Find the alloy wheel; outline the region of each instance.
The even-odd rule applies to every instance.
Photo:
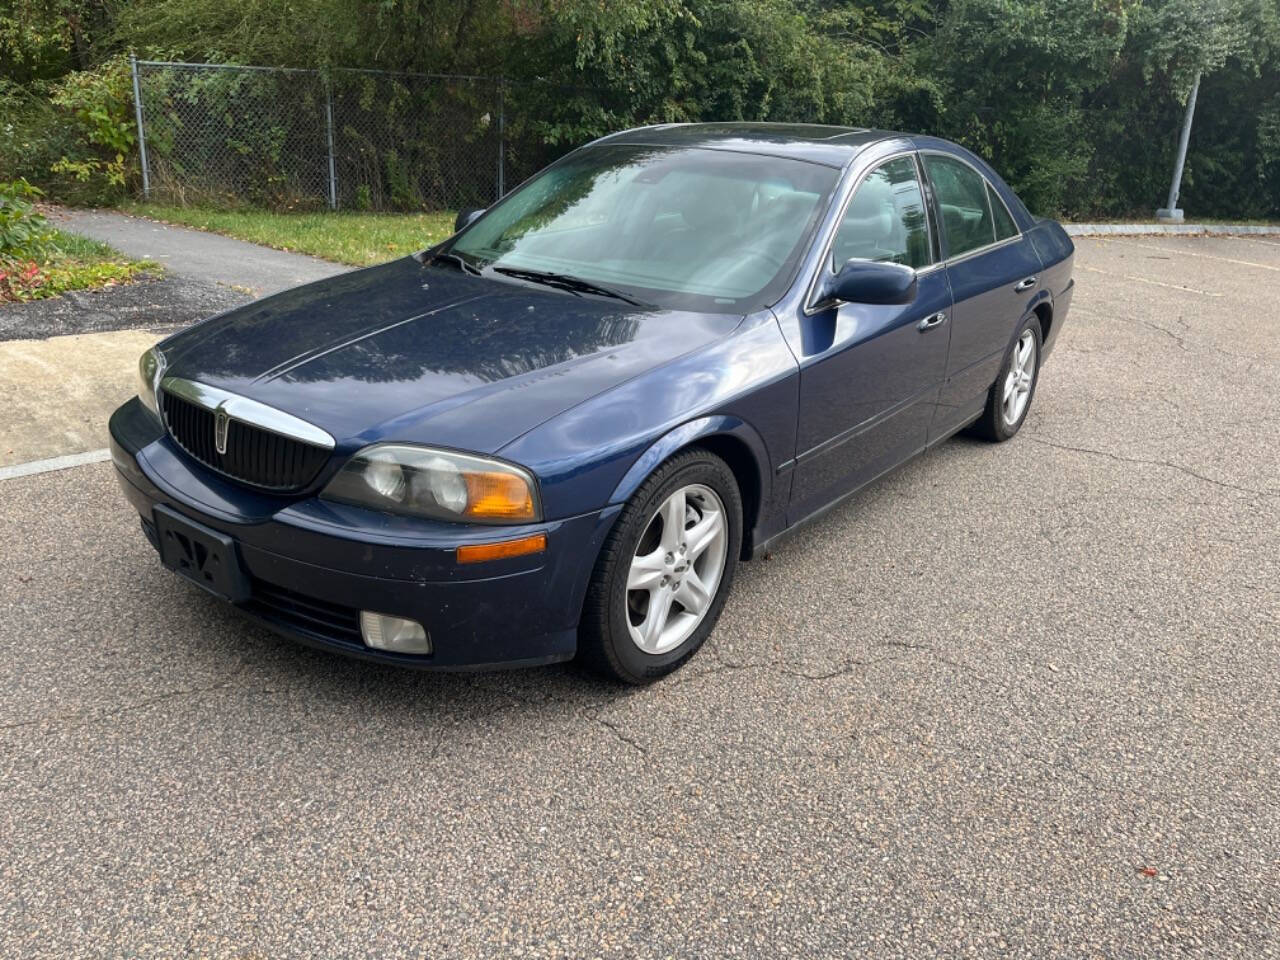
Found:
[[[1002,398],[1002,415],[1005,423],[1011,427],[1018,424],[1028,404],[1036,372],[1037,348],[1035,336],[1032,330],[1026,329],[1015,346],[1012,362],[1003,387]]]
[[[662,502],[642,532],[628,572],[626,593],[628,625],[631,638],[638,648],[647,654],[662,654],[679,646],[696,630],[711,606],[723,576],[727,554],[728,534],[724,505],[715,491],[701,483],[680,487]]]

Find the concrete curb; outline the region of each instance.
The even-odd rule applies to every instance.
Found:
[[[1079,224],[1063,223],[1064,229],[1071,236],[1169,234],[1196,235],[1205,234],[1228,235],[1280,235],[1280,226],[1216,224]]]

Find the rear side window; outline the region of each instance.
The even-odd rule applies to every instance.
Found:
[[[947,256],[954,257],[994,242],[996,235],[985,179],[967,165],[950,157],[927,153],[924,157],[925,168],[939,205],[945,235],[947,239]]]
[[[1017,235],[1018,229],[1002,199],[989,182],[987,186],[988,196],[994,219],[996,240],[1000,241]]]
[[[914,160],[910,157],[898,157],[874,169],[858,187],[842,219],[833,244],[833,269],[837,269],[849,259],[890,261],[915,268],[926,266],[931,262],[929,239],[923,196]]]

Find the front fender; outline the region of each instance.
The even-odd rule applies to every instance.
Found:
[[[702,439],[715,436],[729,436],[740,442],[749,449],[754,466],[756,487],[762,504],[770,502],[772,472],[766,447],[758,432],[749,424],[737,417],[729,415],[713,415],[687,422],[672,429],[652,443],[634,462],[614,489],[608,502],[614,504],[626,501],[644,481],[659,465],[678,451]]]

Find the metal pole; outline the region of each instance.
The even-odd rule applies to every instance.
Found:
[[[143,116],[143,108],[140,89],[140,83],[136,56],[131,52],[130,59],[133,92],[135,100],[135,114],[138,136],[143,192],[144,199],[150,199],[149,169],[145,138],[145,130]]]
[[[504,129],[505,119],[505,100],[504,96],[505,78],[500,78],[498,82],[498,152],[497,175],[497,199],[501,199],[505,192],[504,178],[505,174],[505,133]]]
[[[328,163],[328,175],[329,207],[332,211],[337,209],[337,187],[333,127],[333,112],[331,87],[326,80],[325,84],[326,102],[326,124]]]
[[[1201,75],[1197,71],[1188,99],[1166,208],[1157,210],[1156,215],[1159,221],[1182,222],[1184,218],[1183,210],[1177,208],[1181,183]]]

